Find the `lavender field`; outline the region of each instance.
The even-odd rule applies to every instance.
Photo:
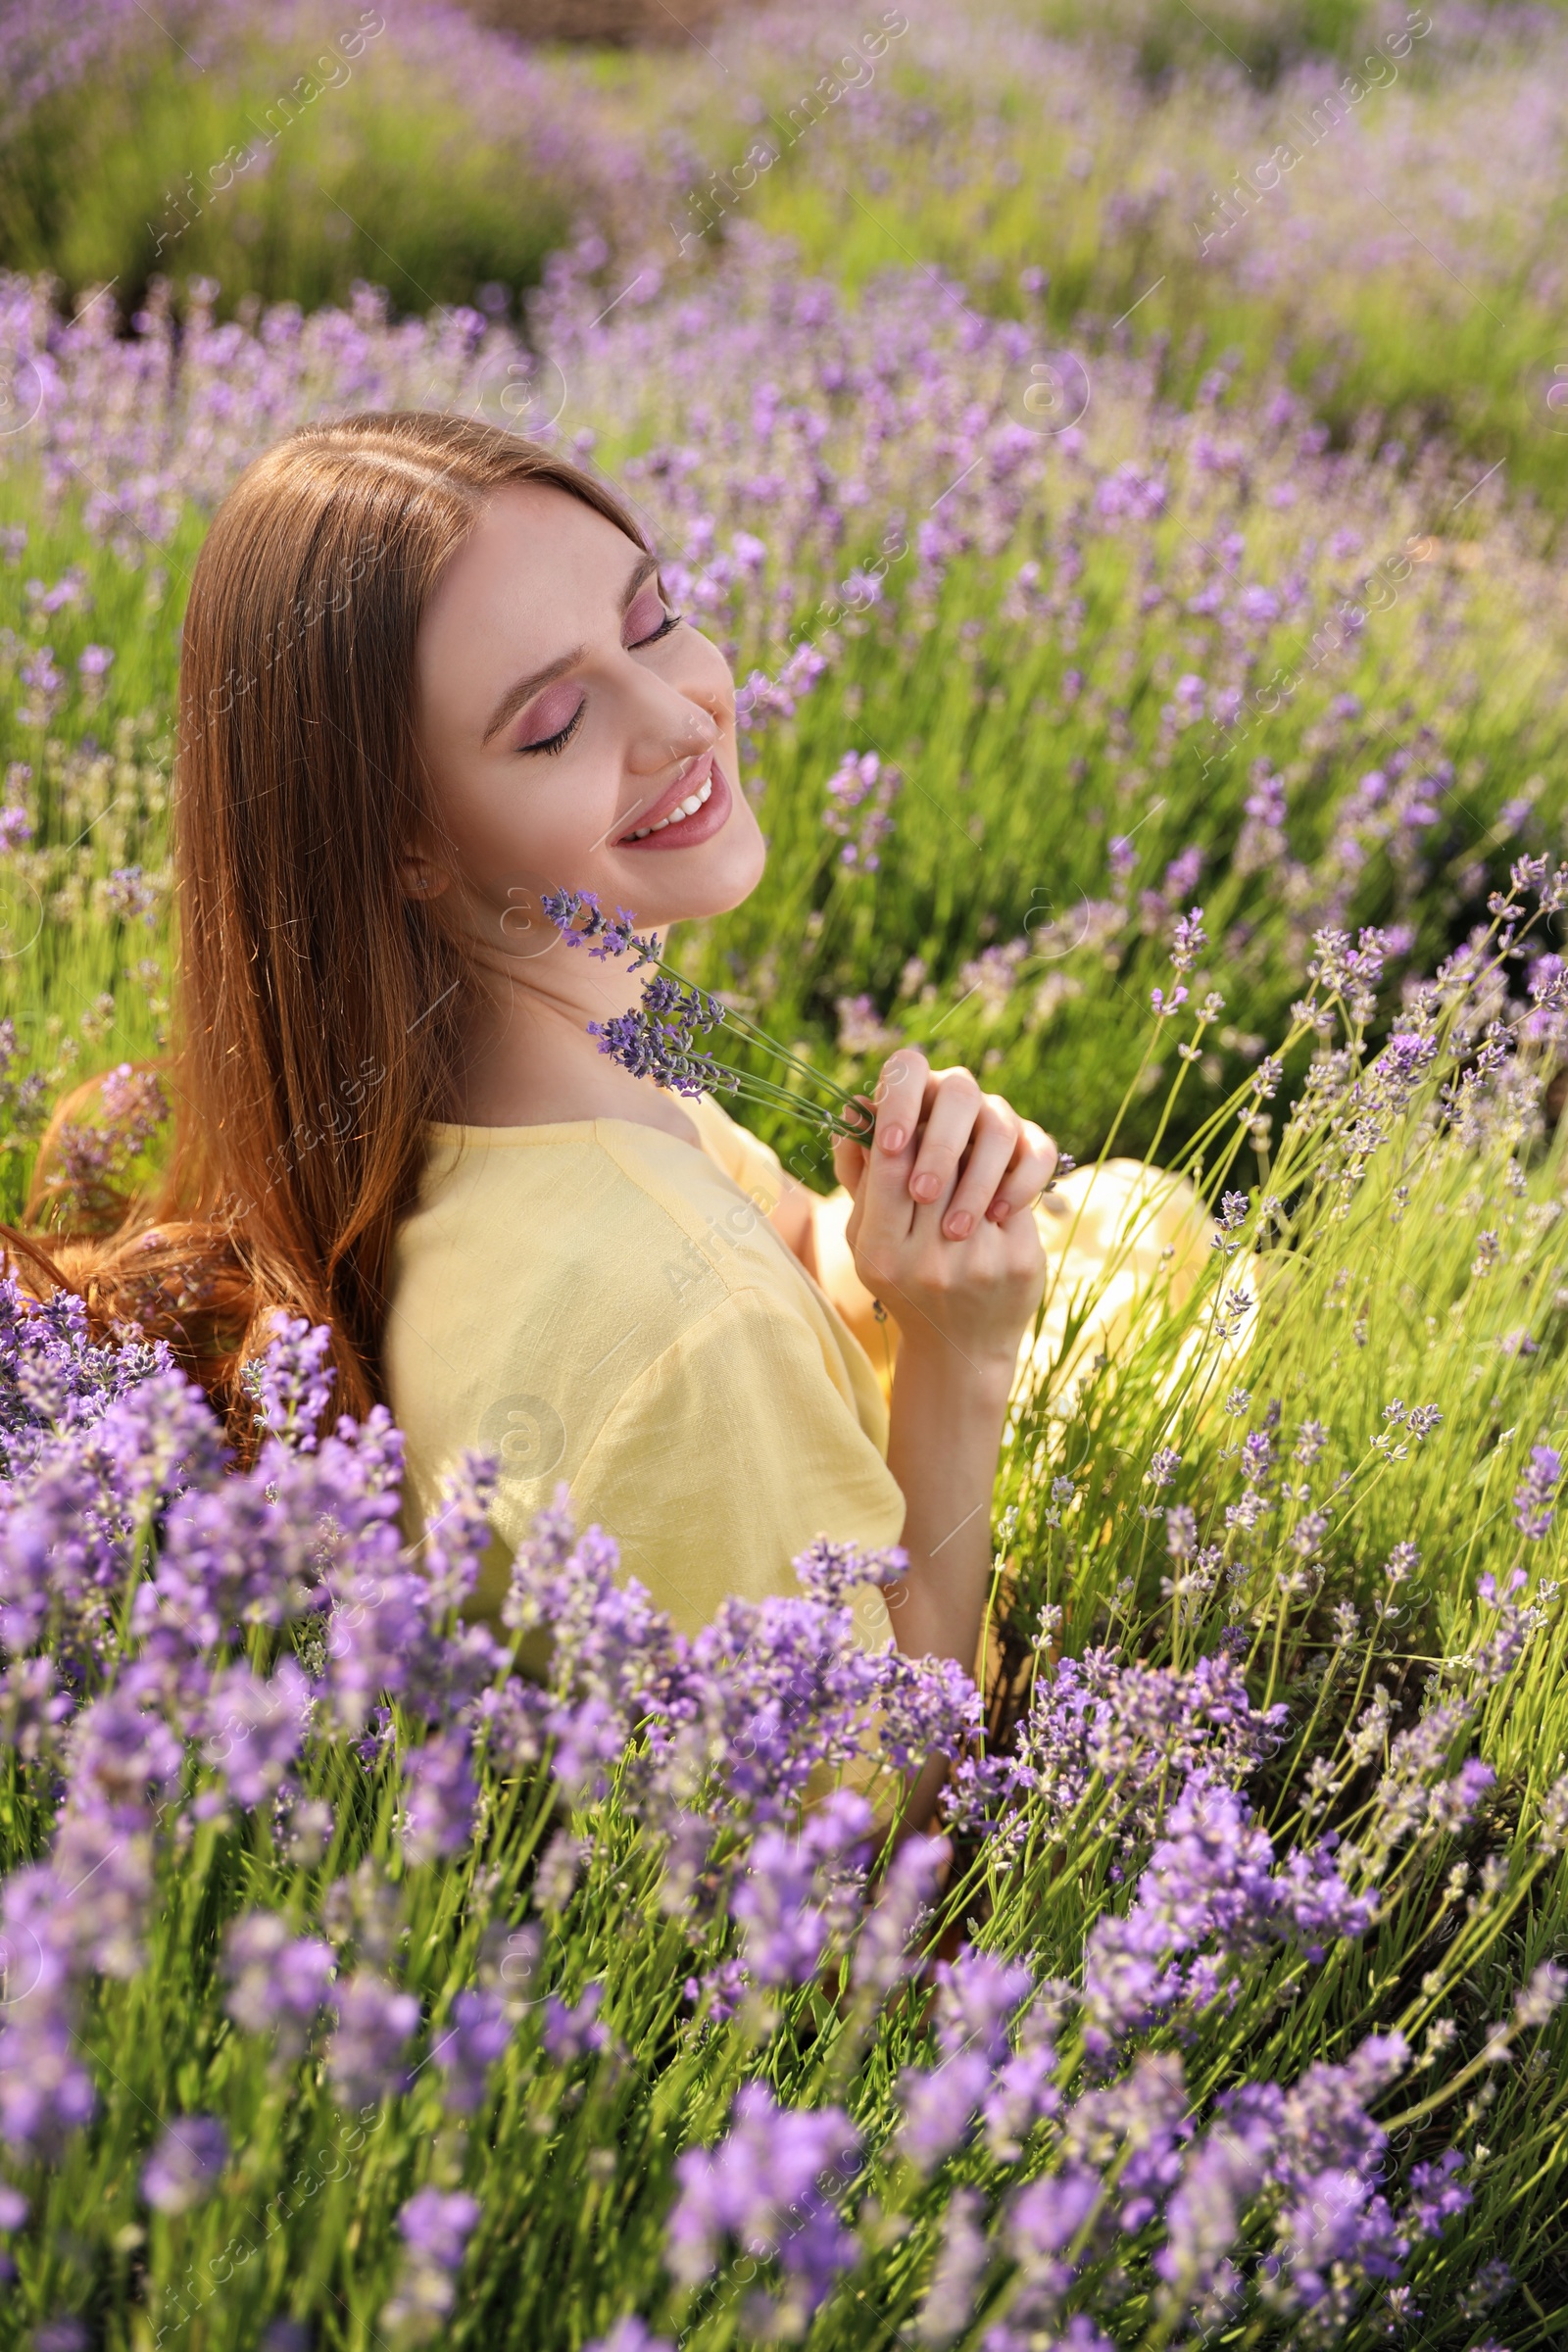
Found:
[[[416,1554],[400,1541],[398,1431],[335,1416],[319,1334],[290,1326],[254,1369],[255,1458],[239,1463],[169,1349],[0,1285],[0,2352],[346,2352],[427,2343],[570,2352],[1380,2346],[1532,2352],[1568,2332],[1568,1724],[1559,1533],[1565,1445],[1568,805],[1561,518],[1568,502],[1568,277],[1560,255],[1568,36],[1551,9],[1173,6],[743,10],[650,51],[528,50],[447,10],[71,6],[0,12],[0,1213],[65,1237],[104,1230],[161,1162],[172,1010],[167,826],[180,614],[206,519],[247,461],[303,418],[374,407],[440,407],[538,433],[618,482],[657,540],[673,594],[734,662],[769,872],[744,907],[674,936],[679,969],[851,1087],[900,1039],[979,1070],[1083,1163],[1128,1152],[1193,1175],[1212,1214],[1196,1282],[1149,1292],[1108,1358],[1088,1297],[1016,1393],[998,1488],[986,1678],[856,1645],[846,1594],[865,1567],[821,1544],[800,1560],[801,1592],[680,1637],[557,1502],[517,1559],[502,1636],[466,1622],[495,1472],[475,1463]],[[874,1806],[933,1745],[955,1759],[938,1823],[872,1869]],[[746,1113],[807,1182],[832,1183],[819,1143],[767,1109]],[[549,1680],[513,1670],[548,1628]]]

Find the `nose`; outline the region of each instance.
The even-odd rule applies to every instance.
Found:
[[[721,732],[718,717],[704,705],[644,672],[647,686],[653,689],[640,712],[628,747],[627,763],[632,774],[654,779],[715,745]]]

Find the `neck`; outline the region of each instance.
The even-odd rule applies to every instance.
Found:
[[[488,1126],[529,1125],[611,1117],[651,1124],[695,1141],[694,1129],[677,1097],[628,1072],[601,1051],[586,1027],[638,1007],[646,973],[628,971],[624,960],[592,958],[586,947],[569,947],[563,941],[540,954],[513,956],[484,944],[471,953],[479,987],[464,1069],[456,1082],[457,1116],[462,1123]]]

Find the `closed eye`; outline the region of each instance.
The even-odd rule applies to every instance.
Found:
[[[548,738],[518,746],[519,752],[555,755],[563,751],[578,727],[586,707],[586,702],[580,702],[572,715],[560,730]]]
[[[659,642],[680,624],[682,615],[667,612],[657,579],[650,579],[641,586],[627,610],[623,626],[623,642],[628,650],[638,650]]]
[[[627,627],[633,629],[659,614],[658,624],[639,636],[631,636],[626,641],[626,650],[642,650],[661,641],[680,625],[683,615],[664,611],[656,587],[650,585],[644,597],[639,597],[627,617]],[[515,747],[522,753],[554,756],[564,751],[577,729],[586,709],[586,699],[582,699],[566,721],[554,734]]]

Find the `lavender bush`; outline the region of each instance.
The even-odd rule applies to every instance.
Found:
[[[166,304],[117,338],[111,299],[63,326],[35,285],[8,282],[3,337],[39,390],[32,421],[1,447],[10,514],[0,546],[0,677],[9,692],[0,884],[0,1006],[18,1026],[17,1082],[143,1054],[164,1029],[164,819],[176,622],[203,516],[245,462],[296,420],[338,406],[434,405],[532,422],[622,480],[665,550],[670,588],[736,661],[771,875],[745,908],[673,946],[683,973],[820,1069],[829,1092],[853,1092],[871,1056],[900,1035],[991,1072],[1082,1160],[1097,1151],[1139,1057],[1131,1024],[1183,901],[1200,891],[1212,944],[1194,985],[1229,996],[1232,1017],[1209,1032],[1178,1113],[1178,1141],[1247,1068],[1289,1007],[1315,929],[1375,922],[1389,934],[1391,981],[1460,941],[1516,856],[1561,839],[1560,655],[1544,623],[1553,578],[1534,526],[1488,484],[1443,533],[1431,527],[1464,493],[1439,444],[1411,471],[1390,464],[1372,436],[1340,451],[1285,387],[1216,371],[1190,412],[1169,405],[1148,359],[1106,354],[1081,425],[1043,435],[1013,414],[1032,343],[1022,325],[973,319],[911,272],[882,281],[853,307],[739,227],[703,286],[629,298],[602,320],[601,247],[589,241],[552,263],[528,346],[475,310],[393,324],[368,289],[348,314],[276,312],[220,326],[200,287],[179,332]],[[1123,1141],[1145,1149],[1157,1123],[1157,1060],[1128,1111]]]
[[[4,1293],[0,1682],[7,1736],[0,2100],[10,2342],[696,2344],[1162,2344],[1235,2325],[1252,2341],[1476,2344],[1493,2305],[1549,2314],[1562,2139],[1563,1848],[1568,1830],[1557,1580],[1560,1146],[1540,1159],[1542,1080],[1560,1054],[1563,974],[1533,941],[1568,894],[1568,867],[1526,860],[1476,941],[1406,999],[1389,1045],[1364,1042],[1383,943],[1324,930],[1295,1024],[1316,1047],[1266,1189],[1227,1184],[1259,1093],[1244,1086],[1201,1148],[1221,1203],[1208,1268],[1179,1313],[1148,1309],[1113,1365],[1043,1364],[1016,1401],[990,1639],[1015,1698],[1004,1725],[956,1668],[857,1647],[847,1593],[899,1561],[814,1544],[796,1600],[732,1604],[695,1640],[674,1635],[597,1530],[574,1531],[558,1496],[516,1557],[500,1638],[461,1617],[484,1544],[491,1465],[469,1463],[415,1554],[396,1530],[400,1444],[384,1413],[332,1425],[321,1333],[285,1325],[251,1378],[261,1446],[251,1471],[227,1470],[215,1421],[157,1346],[90,1344],[78,1309]],[[901,1771],[934,1744],[955,1758],[941,1820],[866,1877]],[[543,1680],[508,1669],[544,1633]]]
[[[249,294],[342,301],[355,274],[385,280],[400,311],[507,295],[531,282],[564,221],[585,219],[607,239],[606,305],[637,278],[693,281],[744,223],[794,238],[807,266],[852,283],[912,264],[959,280],[975,315],[1022,318],[1044,363],[1065,348],[1088,360],[1105,329],[1156,348],[1183,401],[1227,350],[1286,367],[1293,386],[1343,436],[1371,409],[1410,455],[1438,424],[1477,457],[1465,487],[1498,459],[1561,512],[1560,263],[1544,190],[1563,176],[1563,30],[1557,11],[1529,3],[1315,7],[1304,0],[1217,0],[1198,18],[1178,0],[871,10],[853,20],[815,0],[736,9],[643,57],[528,50],[438,0],[333,11],[318,1],[178,0],[154,13],[121,0],[19,0],[0,24],[0,262],[57,275],[74,307],[109,280],[136,308],[154,272],[220,278],[226,307]]]
[[[401,6],[318,106],[150,262],[83,178],[57,271],[0,280],[0,1206],[15,1214],[61,1089],[98,1073],[62,1134],[46,1213],[102,1224],[161,1146],[169,768],[179,612],[206,518],[245,462],[301,419],[369,405],[452,408],[537,431],[622,481],[659,540],[670,588],[734,660],[769,874],[745,908],[676,938],[667,974],[724,1006],[751,1117],[819,1179],[759,1044],[839,1102],[901,1036],[979,1067],[1082,1159],[1132,1149],[1192,1174],[1212,1211],[1207,1269],[1179,1306],[1152,1285],[1110,1361],[1082,1296],[1020,1375],[999,1483],[985,1680],[856,1646],[846,1596],[898,1564],[814,1544],[798,1593],[679,1638],[559,1495],[519,1553],[500,1633],[466,1623],[495,1470],[468,1462],[420,1548],[401,1544],[397,1430],[335,1417],[320,1333],[286,1326],[250,1373],[260,1445],[245,1471],[162,1348],[0,1289],[0,2348],[462,2346],[1079,2352],[1213,2343],[1531,2351],[1562,2340],[1568,1749],[1558,1561],[1563,1490],[1564,783],[1555,564],[1554,255],[1528,193],[1557,174],[1560,26],[1525,9],[1393,24],[1226,0],[1219,62],[1180,12],[1127,0],[1080,26],[1065,3],[1024,24],[926,9],[831,101],[803,103],[844,29],[810,7],[737,15],[712,59],[528,56],[444,11]],[[116,75],[146,95],[145,174],[335,20],[207,8],[14,10],[1,30],[0,191],[55,124],[114,152]],[[481,157],[444,249],[472,273],[497,154],[572,228],[520,311],[498,284],[431,311],[288,191],[397,153],[411,85]],[[274,208],[303,292],[373,270],[333,308],[256,300],[247,233]],[[939,1820],[882,1852],[902,1774],[934,1745],[954,1759]],[[1311,137],[1330,83],[1376,42],[1399,72]],[[1250,167],[1284,138],[1302,150],[1271,189]]]

